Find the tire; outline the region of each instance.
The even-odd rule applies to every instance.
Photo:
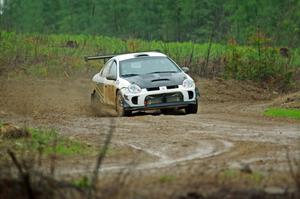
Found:
[[[192,104],[188,105],[185,109],[185,113],[188,114],[196,114],[198,111],[198,103],[196,100],[196,104]]]
[[[121,117],[125,116],[129,116],[133,113],[132,112],[124,109],[123,102],[124,104],[123,100],[123,96],[122,98],[120,91],[118,91],[116,97],[116,111],[118,116]]]

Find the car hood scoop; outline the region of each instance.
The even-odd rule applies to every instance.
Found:
[[[135,76],[129,77],[125,77],[124,79],[133,84],[136,84],[143,89],[144,88],[148,88],[164,86],[181,85],[186,78],[187,78],[185,73],[181,72],[177,73],[166,73],[148,74]]]
[[[152,80],[152,82],[165,81],[170,81],[170,79],[156,79]]]

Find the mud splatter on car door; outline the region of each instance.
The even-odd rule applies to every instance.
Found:
[[[112,61],[109,61],[109,62],[105,64],[104,68],[95,76],[93,80],[95,83],[96,98],[102,103],[105,104],[107,103],[106,96],[106,88],[105,90],[106,84],[106,78],[108,75]]]
[[[104,90],[105,102],[108,106],[109,105],[115,106],[116,96],[116,89],[117,71],[117,65],[116,61],[112,61],[111,65],[109,67],[109,71],[107,75],[106,76],[104,86]]]

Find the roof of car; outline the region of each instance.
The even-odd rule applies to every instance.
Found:
[[[164,54],[159,52],[153,52],[149,51],[151,52],[143,52],[131,53],[118,55],[113,57],[113,59],[120,61],[121,61],[134,58],[139,57],[145,56],[152,57],[160,56],[163,57],[168,57]]]

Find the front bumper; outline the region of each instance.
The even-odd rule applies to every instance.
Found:
[[[165,108],[181,108],[186,107],[191,104],[196,104],[199,97],[199,92],[197,88],[185,89],[181,86],[178,86],[178,88],[172,89],[167,89],[164,87],[160,87],[159,90],[153,91],[149,91],[146,89],[142,89],[142,92],[137,95],[124,92],[124,94],[121,89],[122,95],[124,99],[124,109],[133,111],[138,110],[164,109]],[[153,99],[153,96],[160,96],[158,97]],[[127,90],[122,90],[125,91]]]
[[[157,104],[153,104],[145,106],[135,107],[124,107],[125,110],[135,111],[140,110],[149,110],[158,109],[175,108],[181,108],[186,107],[191,104],[196,104],[196,101],[192,102],[178,102]]]

